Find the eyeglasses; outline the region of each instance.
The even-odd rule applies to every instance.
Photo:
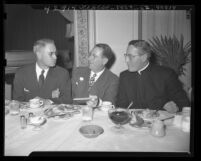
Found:
[[[58,56],[58,53],[56,52],[48,52],[49,56],[51,56],[52,58],[53,55]]]
[[[127,54],[125,53],[124,55],[126,59],[127,56],[130,60],[135,58],[136,57],[141,55],[135,55]]]

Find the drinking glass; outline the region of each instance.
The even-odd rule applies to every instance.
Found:
[[[127,109],[119,108],[113,108],[108,110],[108,115],[110,119],[115,125],[116,126],[111,127],[115,130],[117,131],[121,131],[125,128],[121,125],[123,125],[129,122],[132,117],[128,110]]]
[[[83,106],[82,109],[82,119],[85,121],[91,121],[93,118],[93,107],[86,105],[87,106]]]
[[[18,101],[14,100],[12,100],[9,106],[10,106],[10,113],[11,115],[15,115],[19,114],[20,110],[20,103]]]

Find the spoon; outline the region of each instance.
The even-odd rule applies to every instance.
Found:
[[[127,108],[127,110],[133,105],[133,101],[132,101]]]

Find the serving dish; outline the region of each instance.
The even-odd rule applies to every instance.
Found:
[[[82,112],[80,112],[78,107],[71,105],[61,104],[59,105],[54,105],[50,108],[48,108],[44,110],[44,114],[49,118],[50,117],[65,118],[69,118],[73,116],[74,114],[78,114]]]
[[[155,112],[157,110],[143,109],[133,109],[135,110],[131,110],[132,118],[130,122],[128,123],[133,127],[138,128],[147,129],[151,127],[154,120],[158,120],[165,121],[163,122],[167,125],[169,125],[171,124],[173,119],[174,119],[174,114],[171,114],[166,111],[162,110]]]
[[[84,125],[86,126],[82,126],[79,130],[79,131],[84,137],[89,138],[94,138],[98,136],[104,132],[103,128],[97,125]]]

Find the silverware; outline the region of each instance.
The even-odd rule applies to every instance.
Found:
[[[164,121],[175,117],[176,116],[172,116],[167,118],[161,119],[159,120]]]
[[[133,105],[133,101],[132,101],[127,108],[127,110]]]

